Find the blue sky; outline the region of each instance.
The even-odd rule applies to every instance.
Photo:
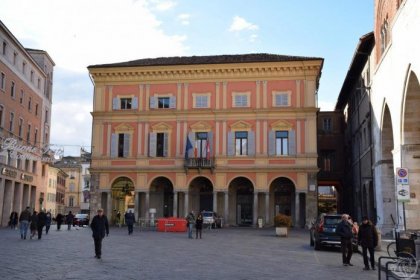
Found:
[[[46,50],[56,63],[54,80],[51,143],[63,147],[66,155],[78,155],[81,145],[89,150],[91,135],[91,120],[93,86],[89,78],[86,67],[90,65],[124,61],[150,57],[258,53],[321,57],[325,58],[318,96],[319,105],[323,111],[333,109],[360,36],[373,30],[373,12],[374,0],[266,0],[213,0],[209,1],[191,0],[29,0],[1,0],[0,19],[25,47]],[[31,12],[22,12],[22,7]]]

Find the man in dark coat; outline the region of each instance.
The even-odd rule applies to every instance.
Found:
[[[98,209],[97,211],[97,215],[93,217],[91,224],[92,236],[94,240],[95,250],[95,257],[99,259],[101,259],[101,254],[102,240],[104,237],[109,235],[109,226],[107,218],[103,213],[103,209]]]
[[[135,216],[133,212],[132,214],[132,210],[128,210],[130,211],[126,212],[124,218],[125,218],[125,222],[128,228],[128,233],[130,236],[133,232],[133,227],[135,220]]]
[[[68,228],[68,230],[71,230],[71,227],[73,223],[74,215],[73,216],[72,211],[69,211],[69,212],[66,217],[66,221]]]
[[[61,225],[63,222],[63,215],[60,213],[59,212],[56,216],[57,230],[59,231],[61,227]]]
[[[37,227],[38,235],[38,239],[41,239],[42,235],[43,227],[45,226],[46,222],[46,215],[44,211],[45,210],[41,210],[38,214],[38,220]]]
[[[352,242],[353,234],[352,229],[353,225],[349,220],[349,215],[345,214],[342,215],[342,220],[338,225],[336,229],[336,233],[341,237],[341,245],[342,257],[343,265],[346,266],[354,266],[350,262],[352,255]]]
[[[374,248],[378,245],[378,234],[374,225],[369,220],[366,216],[362,218],[362,224],[359,228],[358,237],[358,241],[362,248],[364,264],[365,265],[364,270],[370,270],[369,265],[367,254],[367,251],[369,251],[370,258],[370,262],[372,270],[376,270],[375,269]]]

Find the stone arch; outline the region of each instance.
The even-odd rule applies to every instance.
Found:
[[[269,189],[271,199],[270,204],[270,211],[273,215],[273,218],[277,214],[281,213],[290,216],[294,213],[295,201],[295,186],[294,182],[290,179],[285,177],[276,177],[271,183]]]
[[[254,213],[253,205],[254,197],[254,185],[252,181],[248,178],[243,176],[238,176],[231,180],[228,186],[229,200],[229,214],[228,218],[229,224],[234,224],[242,226],[249,226],[253,225]]]
[[[211,180],[204,176],[198,176],[190,181],[189,186],[189,193],[190,209],[200,212],[204,210],[211,211],[215,211],[218,209],[213,209],[213,184]]]
[[[156,218],[163,217],[169,217],[173,215],[174,199],[174,189],[171,180],[163,176],[157,176],[151,181],[150,186],[149,194],[150,198],[150,203],[149,201],[150,208],[156,209]]]
[[[111,197],[112,201],[111,203],[112,207],[111,220],[111,224],[117,224],[122,222],[122,218],[127,209],[133,209],[133,213],[135,208],[134,191],[135,187],[132,179],[126,176],[122,176],[115,178],[111,185]],[[119,220],[117,216],[119,212],[120,214]]]

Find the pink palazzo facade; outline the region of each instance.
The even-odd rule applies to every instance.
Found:
[[[317,106],[317,91],[323,63],[323,58],[286,56],[269,54],[245,54],[238,55],[179,57],[144,59],[121,63],[89,66],[88,70],[94,84],[91,175],[93,179],[92,211],[101,206],[114,222],[117,211],[123,213],[128,209],[134,209],[137,218],[148,220],[152,211],[155,217],[185,217],[189,211],[213,210],[224,219],[224,225],[256,225],[259,218],[267,225],[271,224],[276,213],[291,215],[296,226],[304,226],[306,221],[316,216],[317,134],[316,130]]]

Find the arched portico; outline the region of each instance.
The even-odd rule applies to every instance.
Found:
[[[229,196],[229,215],[228,219],[230,224],[234,224],[242,226],[248,226],[252,225],[255,219],[254,214],[253,204],[254,200],[254,187],[252,182],[248,178],[244,177],[237,177],[230,182],[228,190]]]
[[[190,209],[200,212],[204,210],[211,211],[215,211],[218,209],[213,209],[213,186],[211,181],[205,177],[201,176],[194,178],[191,182],[189,186],[189,192]]]
[[[156,217],[169,217],[173,215],[174,201],[174,191],[172,182],[168,178],[164,177],[157,177],[151,182],[150,189],[150,203],[149,201],[150,208],[156,208]]]
[[[112,210],[111,217],[111,224],[117,224],[116,216],[119,211],[121,217],[119,222],[121,222],[125,212],[130,208],[134,212],[135,205],[134,198],[134,185],[131,179],[127,177],[118,177],[113,183],[111,187],[111,200],[112,198],[111,206]]]

